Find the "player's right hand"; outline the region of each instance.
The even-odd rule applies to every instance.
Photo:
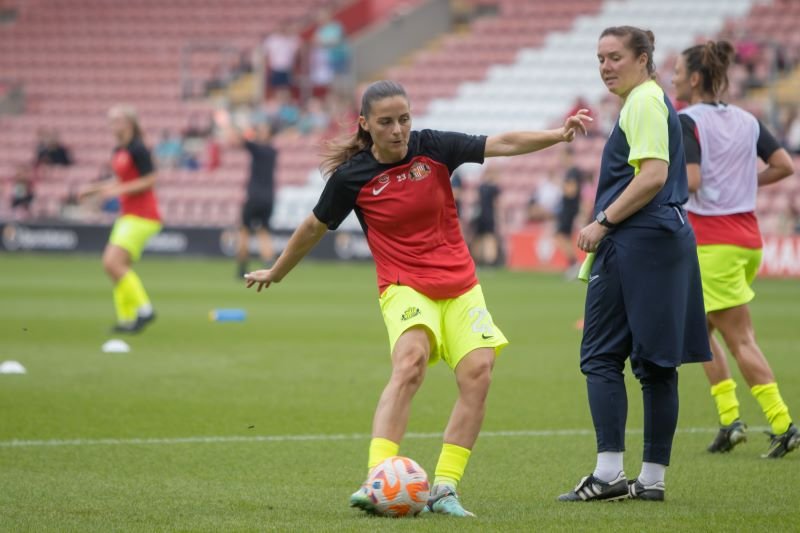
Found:
[[[245,274],[244,278],[247,280],[247,288],[251,288],[256,284],[258,284],[257,292],[259,292],[264,288],[268,288],[274,280],[271,269],[261,269],[263,270],[258,270]]]

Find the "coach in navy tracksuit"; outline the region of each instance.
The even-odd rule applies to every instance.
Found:
[[[695,238],[682,206],[689,196],[680,122],[677,114],[662,90],[652,78],[653,33],[630,27],[616,27],[602,32],[598,47],[601,77],[610,91],[624,99],[620,116],[604,148],[594,212],[596,219],[579,233],[578,247],[595,254],[588,276],[584,333],[581,349],[581,370],[586,376],[590,407],[597,438],[598,457],[595,471],[559,500],[570,501],[631,498],[664,500],[664,473],[669,461],[678,414],[677,367],[682,363],[708,361],[710,356]],[[644,406],[644,447],[642,471],[636,480],[628,482],[622,469],[627,405],[623,368],[629,356],[633,373],[641,383]]]

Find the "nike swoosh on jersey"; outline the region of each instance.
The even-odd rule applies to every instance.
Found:
[[[376,196],[380,194],[390,183],[391,182],[389,182],[378,188],[373,187],[372,192],[374,196]]]

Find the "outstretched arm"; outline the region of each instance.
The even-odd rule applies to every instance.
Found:
[[[221,109],[214,112],[214,121],[221,130],[224,143],[228,146],[239,147],[243,145],[244,141],[244,137],[232,123],[230,115],[227,111]]]
[[[322,238],[327,231],[327,226],[318,220],[315,215],[311,214],[299,226],[292,235],[285,248],[271,269],[258,270],[245,275],[248,289],[258,283],[258,291],[270,286],[272,282],[278,283],[295,267]]]
[[[594,120],[587,115],[588,109],[581,109],[574,115],[567,118],[561,128],[550,130],[522,132],[510,132],[491,136],[487,138],[484,155],[486,157],[509,156],[519,155],[534,152],[551,146],[560,142],[571,142],[579,131],[587,134],[584,122]]]

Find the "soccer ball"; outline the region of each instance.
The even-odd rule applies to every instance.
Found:
[[[427,475],[420,465],[410,458],[399,456],[393,456],[385,460],[372,469],[366,482],[365,488],[375,507],[375,511],[378,515],[393,517],[414,516],[421,512],[425,506],[429,497],[429,484]]]

